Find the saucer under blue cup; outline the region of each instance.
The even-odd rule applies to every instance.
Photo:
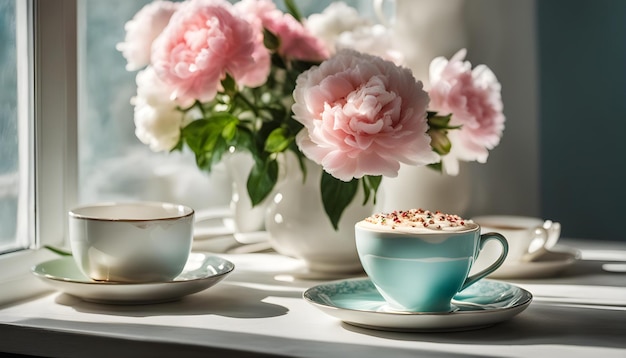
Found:
[[[331,316],[353,325],[378,330],[421,332],[457,331],[483,328],[507,320],[524,311],[532,300],[532,293],[509,283],[483,279],[457,294],[452,301],[454,311],[429,313],[396,311],[390,310],[386,302],[369,278],[358,278],[325,283],[310,288],[304,292],[303,296],[305,300]]]

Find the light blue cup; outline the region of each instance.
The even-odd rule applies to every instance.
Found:
[[[497,233],[487,233],[480,236],[480,227],[472,222],[465,225],[469,227],[462,231],[440,231],[430,230],[425,233],[417,233],[397,228],[393,230],[377,230],[370,224],[361,221],[355,225],[356,244],[360,260],[367,274],[392,310],[418,312],[447,312],[451,310],[451,299],[456,294],[494,271],[502,265],[508,252],[508,244],[505,238]],[[471,268],[485,243],[490,240],[497,240],[503,247],[502,253],[494,263],[472,276],[468,276]]]

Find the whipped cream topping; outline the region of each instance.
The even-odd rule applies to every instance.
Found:
[[[432,212],[428,210],[420,209],[411,209],[407,210],[394,211],[390,213],[377,213],[363,220],[361,223],[372,228],[385,229],[399,229],[411,231],[460,231],[475,228],[477,225],[470,220],[467,220],[457,215],[443,213],[439,211]]]

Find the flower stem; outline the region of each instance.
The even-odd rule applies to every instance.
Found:
[[[255,116],[258,116],[258,110],[255,105],[248,100],[241,92],[236,92],[234,96],[235,98],[240,100],[253,112]]]

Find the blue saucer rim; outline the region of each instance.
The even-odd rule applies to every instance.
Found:
[[[432,316],[471,315],[479,314],[483,315],[498,312],[505,312],[511,310],[516,310],[527,307],[532,302],[533,296],[530,292],[518,286],[506,282],[487,279],[483,279],[478,282],[495,282],[511,286],[519,290],[522,295],[521,299],[513,305],[505,307],[489,307],[483,310],[455,310],[447,312],[419,312],[399,311],[395,312],[389,311],[378,311],[363,309],[341,307],[320,302],[311,297],[313,291],[322,287],[336,285],[343,282],[354,281],[372,281],[367,277],[359,277],[332,281],[313,286],[304,291],[302,295],[304,300],[316,306],[337,310],[359,312],[370,314],[397,316]],[[487,306],[480,304],[474,304],[477,306]]]

